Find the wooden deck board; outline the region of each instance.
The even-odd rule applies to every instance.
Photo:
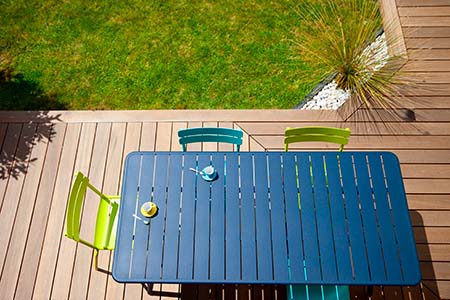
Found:
[[[421,136],[356,136],[349,140],[349,142],[344,148],[348,150],[390,150],[403,149],[408,150],[419,149],[423,149],[425,144],[430,149],[449,149],[450,141],[450,136],[431,136],[423,135]],[[264,145],[267,149],[276,150],[283,149],[283,136],[279,135],[277,136],[258,136],[254,138],[259,144]],[[318,149],[325,148],[329,150],[336,150],[336,145],[329,144],[323,145],[323,143],[315,142],[309,143],[301,143],[289,145],[289,148],[293,150],[297,150]]]
[[[51,208],[47,219],[47,223],[43,245],[41,249],[41,253],[38,270],[34,286],[33,294],[33,298],[46,299],[50,299],[56,268],[56,264],[62,237],[62,233],[64,226],[64,219],[67,200],[69,192],[74,170],[75,159],[78,148],[78,144],[81,127],[81,124],[68,124],[64,141],[56,180],[55,187],[51,201]]]
[[[443,299],[450,299],[450,282],[448,281],[441,281],[443,280],[434,281],[424,280],[424,285],[432,292],[436,295],[440,295]],[[438,299],[438,297],[435,298]]]
[[[95,186],[103,190],[107,194],[116,194],[116,192],[108,192],[108,187],[105,185],[112,179],[119,178],[115,175],[120,171],[120,160],[116,159],[116,157],[121,157],[121,147],[116,147],[120,145],[111,143],[113,134],[112,129],[112,124],[105,123],[106,127],[102,128],[103,133],[97,129],[96,140],[97,144],[105,143],[106,151],[103,157],[100,153],[99,161],[104,161],[104,169],[101,168],[102,164],[98,163],[98,169],[97,174],[92,182]],[[105,296],[108,275],[104,272],[97,272],[92,269],[89,280],[87,290],[87,299],[100,299]],[[108,270],[108,268],[110,257],[110,251],[102,251],[99,255],[98,262],[101,269]],[[91,215],[92,221],[96,216],[96,209],[98,205],[99,198],[97,198],[92,201],[93,205]],[[111,188],[116,191],[118,184],[118,180],[112,180],[116,185]],[[84,209],[85,213],[88,206],[85,205]],[[83,214],[83,220],[86,218]],[[94,222],[91,226],[95,226]]]
[[[45,164],[42,173],[42,177],[37,195],[36,202],[31,221],[25,252],[23,258],[18,281],[16,287],[16,292],[15,297],[18,299],[31,299],[33,294],[33,288],[37,274],[41,252],[44,241],[45,232],[57,175],[62,149],[63,142],[66,137],[66,124],[55,124],[54,129],[55,133],[54,138],[48,146],[47,157],[52,159],[45,159]]]
[[[413,210],[447,210],[450,206],[450,198],[445,194],[408,194],[408,200],[409,208]]]
[[[450,27],[450,17],[448,16],[424,16],[416,17],[418,16],[412,17],[407,16],[405,17],[400,17],[401,24],[405,27],[427,27],[446,26]]]
[[[398,110],[391,111],[379,109],[375,109],[371,111],[367,111],[366,109],[361,109],[354,113],[349,119],[349,121],[362,122],[401,122],[410,121],[412,117],[417,122],[450,122],[450,109],[438,109],[430,108],[428,109],[413,109],[412,112],[407,110]],[[443,91],[444,89],[448,89],[450,94],[450,85],[440,84],[436,84],[432,85],[427,85],[423,90],[421,85],[417,85],[416,93],[417,92],[421,94],[428,95],[435,93],[444,95],[448,92]]]
[[[437,38],[450,37],[449,27],[406,27],[408,28],[404,28],[404,34],[405,38],[427,38],[429,39],[430,37]]]
[[[438,73],[434,72],[426,72],[429,67],[425,64],[420,65],[422,66],[411,66],[411,70],[415,72],[405,72],[404,75],[405,77],[412,78],[414,81],[428,84],[432,84],[436,83],[439,84],[446,83],[450,83],[450,72],[448,71],[450,68]],[[431,61],[426,61],[429,63],[436,63]],[[433,66],[429,66],[432,68],[434,68]],[[441,68],[444,69],[444,67]]]
[[[445,17],[450,15],[450,7],[443,7],[437,6],[439,7],[399,7],[398,11],[400,16],[431,17],[435,17],[440,16]]]
[[[431,38],[425,37],[427,38],[409,38],[405,40],[407,48],[410,49],[446,49],[450,48],[450,38],[446,37],[442,38]]]
[[[63,229],[61,233],[60,240],[61,240],[56,267],[54,274],[54,280],[51,293],[51,297],[55,299],[65,299],[70,297],[71,286],[79,287],[82,286],[83,278],[77,277],[72,277],[76,263],[76,259],[77,249],[79,245],[71,239],[63,238],[65,227],[63,224]],[[74,172],[80,171],[89,177],[89,168],[91,163],[92,147],[95,137],[95,131],[98,124],[92,123],[85,123],[82,127],[76,157]],[[90,271],[90,263],[84,266]],[[82,251],[90,251],[85,247],[81,247],[86,250],[79,250]],[[61,213],[65,216],[65,208]],[[63,199],[59,199],[56,201],[63,201]]]
[[[30,150],[27,146],[26,141],[30,136],[34,136],[37,127],[36,124],[29,124],[24,126],[24,127],[20,134],[19,145],[16,152],[16,156],[24,158],[23,167],[23,171],[15,176],[10,176],[0,215],[0,226],[3,232],[0,236],[0,270],[3,270],[7,252],[13,230],[13,226],[16,218],[19,200],[23,190],[23,184],[27,174],[28,168]],[[9,275],[1,275],[2,278]]]
[[[120,193],[119,186],[120,188],[120,176],[116,176],[121,173],[123,162],[122,163],[125,141],[126,123],[113,123],[111,130],[110,146],[108,154],[108,162],[106,167],[103,190],[106,193],[112,195],[119,195]],[[123,285],[118,283],[112,279],[109,273],[106,277],[106,299],[116,300],[123,299]],[[110,272],[112,264],[112,252],[106,251],[102,251],[99,255],[102,259],[99,263],[99,267]]]
[[[437,227],[450,227],[450,210],[416,210],[414,214],[411,215],[411,221],[414,226]]]
[[[30,223],[36,201],[36,197],[40,181],[42,167],[44,163],[48,145],[47,141],[43,141],[32,148],[30,156],[36,158],[30,165],[24,181],[17,208],[16,217],[12,228],[12,232],[5,257],[2,273],[2,277],[0,280],[0,289],[4,298],[13,298],[15,293],[15,286],[19,275],[22,259],[23,252],[25,247]],[[47,135],[50,128],[44,125],[37,127],[36,134]]]
[[[127,124],[127,129],[125,139],[125,145],[122,160],[122,165],[123,165],[125,158],[128,153],[133,151],[140,150],[142,129],[142,123],[133,122]],[[133,284],[128,284],[124,285],[120,285],[123,287],[123,299],[141,299],[143,290],[141,285]],[[120,293],[117,294],[120,295]]]
[[[444,122],[405,122],[401,123],[397,122],[369,123],[345,122],[329,122],[331,123],[323,122],[308,122],[304,123],[300,122],[292,123],[294,122],[277,122],[273,123],[263,122],[256,122],[254,123],[239,123],[240,126],[246,131],[252,132],[252,136],[265,135],[278,135],[283,134],[285,129],[289,127],[292,128],[310,126],[328,126],[342,128],[350,128],[352,136],[365,135],[363,136],[372,135],[379,136],[380,134],[384,136],[393,135],[391,136],[414,135],[450,135],[450,126]]]
[[[400,7],[419,7],[438,6],[445,6],[443,7],[450,5],[449,1],[447,0],[425,0],[427,1],[419,0],[396,0],[397,6]]]
[[[100,123],[105,122],[109,123],[122,122],[184,122],[188,120],[194,122],[222,122],[249,120],[249,112],[245,110],[153,110],[151,111],[128,111],[124,114],[123,111],[49,111],[42,115],[42,112],[8,111],[0,111],[0,123],[25,123],[31,121],[41,123],[56,123],[60,122],[69,123]],[[257,120],[275,121],[277,120],[294,121],[300,119],[313,121],[322,120],[342,120],[338,112],[330,110],[322,111],[302,111],[289,109],[281,110],[264,110],[260,109],[251,111],[252,119]]]
[[[415,96],[406,98],[402,100],[401,104],[403,108],[414,109],[428,109],[432,108],[439,109],[450,109],[450,98],[446,96],[419,96]]]
[[[434,164],[403,164],[401,170],[402,170],[402,174],[404,178],[427,178],[446,179],[450,179],[450,165]]]
[[[409,59],[412,60],[435,60],[433,61],[440,60],[449,60],[450,58],[450,49],[411,49],[409,53]]]
[[[435,244],[449,244],[448,238],[450,235],[450,228],[446,227],[432,227],[414,226],[414,231],[416,243]],[[412,211],[411,215],[413,215],[417,212]]]
[[[450,194],[450,187],[448,179],[436,179],[405,179],[404,181],[406,193],[413,193],[411,194],[417,193],[422,194],[427,192],[439,194]]]
[[[0,182],[0,215],[3,208],[3,204],[8,183],[10,178],[16,176],[15,172],[10,170],[13,164],[15,159],[17,146],[18,146],[20,134],[22,129],[22,124],[9,124],[6,131],[3,144],[1,154],[0,152],[1,170],[2,170],[1,175],[2,180]]]
[[[419,255],[419,259],[422,261],[450,261],[450,245],[446,244],[438,244],[434,245],[424,244],[417,244],[417,250]]]
[[[450,71],[450,60],[446,61],[443,61],[437,64],[436,62],[430,61],[411,61],[405,64],[402,70],[406,72],[406,71],[425,72],[433,72],[432,74],[436,72],[446,72]],[[450,27],[449,30],[450,32]]]

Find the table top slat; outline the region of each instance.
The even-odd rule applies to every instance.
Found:
[[[284,154],[282,164],[284,191],[284,197],[286,213],[287,239],[288,245],[289,280],[300,282],[305,282],[304,261],[305,258],[303,250],[304,236],[302,236],[302,225],[300,216],[298,192],[296,180],[296,173],[294,156]]]
[[[214,184],[211,184],[211,228],[210,251],[210,262],[215,262],[210,264],[210,279],[216,281],[223,281],[225,278],[225,232],[225,207],[224,176],[224,156],[220,154],[213,154],[212,159],[212,164],[215,168],[218,174],[220,174]]]
[[[118,229],[115,252],[118,258],[114,260],[115,267],[113,271],[113,276],[129,280],[129,275],[132,247],[132,240],[127,238],[123,239],[118,238],[121,236],[128,237],[133,236],[133,230],[135,225],[134,221],[125,220],[125,218],[119,218]],[[141,156],[136,153],[132,153],[127,157],[126,162],[127,168],[125,170],[123,186],[125,193],[122,193],[120,208],[121,211],[129,212],[134,211],[138,190],[140,166],[141,160]],[[124,199],[128,199],[125,202]]]
[[[166,210],[167,197],[166,188],[168,180],[168,168],[169,155],[166,153],[158,153],[155,157],[155,174],[153,191],[153,197],[152,201],[158,206],[158,217],[152,218],[150,222],[150,229],[149,238],[150,240],[148,249],[149,253],[147,257],[147,263],[146,278],[152,278],[161,279],[162,267],[163,234],[165,210]],[[138,240],[138,237],[134,238]]]
[[[347,232],[347,227],[344,207],[343,190],[341,185],[341,181],[338,164],[339,154],[333,153],[325,153],[326,166],[328,183],[328,189],[330,200],[330,206],[333,229],[334,245],[336,252],[340,255],[336,255],[337,273],[337,279],[345,282],[349,282],[353,281],[352,272],[352,268],[349,250],[349,238]]]
[[[237,282],[241,281],[241,245],[240,236],[241,230],[240,207],[240,200],[238,186],[239,186],[238,167],[238,157],[235,155],[226,155],[226,178],[225,182],[226,202],[226,215],[225,224],[226,233],[225,240],[226,248],[225,252],[226,256],[226,280]]]
[[[282,187],[281,155],[275,156],[268,156],[269,176],[271,215],[271,224],[272,238],[274,279],[281,281],[288,281],[288,271],[286,267],[288,264],[285,223],[286,221],[285,205],[284,201],[276,201],[276,199],[284,199]]]
[[[272,246],[271,239],[272,241],[270,221],[269,206],[268,174],[266,155],[263,153],[254,154],[255,183],[256,227],[257,252],[258,264],[258,279],[261,281],[266,281],[270,282],[273,278],[273,270]]]
[[[195,209],[195,234],[194,257],[194,279],[203,282],[209,281],[209,268],[210,260],[209,256],[210,236],[210,200],[211,194],[210,187],[210,183],[202,179],[201,175],[197,174],[196,179],[197,191]],[[197,163],[198,165],[198,169],[201,170],[210,164],[210,159],[209,155],[203,154],[199,154]]]
[[[168,189],[167,204],[165,214],[166,216],[163,237],[164,235],[163,261],[162,264],[162,278],[165,279],[177,278],[178,256],[179,250],[178,246],[179,228],[180,198],[182,193],[181,188],[181,182],[182,172],[187,169],[182,170],[182,156],[176,155],[171,155],[169,158],[168,186],[171,187]]]
[[[194,268],[193,264],[194,250],[193,244],[194,238],[195,202],[191,200],[195,198],[195,183],[197,179],[197,175],[188,168],[196,168],[196,157],[192,155],[189,155],[184,157],[184,173],[182,187],[183,185],[182,197],[181,202],[182,202],[180,234],[178,261],[178,279],[187,281],[193,279],[193,272]]]
[[[313,194],[312,185],[312,179],[310,155],[307,153],[299,153],[295,155],[296,157],[296,169],[298,173],[298,182],[295,182],[299,189],[300,194],[296,197],[295,201],[298,211],[300,208],[301,220],[302,224],[301,227],[303,232],[305,276],[305,280],[313,282],[320,282],[322,279],[322,266],[320,260],[317,229],[316,210]],[[295,173],[287,175],[294,178],[293,180],[297,181]]]
[[[380,154],[368,154],[368,159],[373,188],[374,196],[376,200],[376,208],[381,234],[381,242],[388,280],[397,282],[402,280],[402,276],[398,254],[398,250],[396,240],[393,229],[393,221],[387,197],[387,190],[385,184],[383,171],[380,158]]]
[[[401,171],[397,157],[391,153],[383,153],[382,156],[386,179],[388,183],[387,187],[388,189],[390,202],[392,207],[392,211],[395,227],[394,229],[396,233],[400,255],[401,266],[405,280],[420,282],[420,274],[414,271],[420,269],[419,263],[416,258],[417,256],[414,238],[409,232],[411,225],[411,221],[409,216],[407,204],[405,200],[405,192],[403,182],[398,182],[395,178],[401,178]]]
[[[334,240],[331,219],[330,207],[328,193],[328,180],[325,175],[326,163],[324,166],[324,156],[315,155],[311,157],[312,171],[314,186],[314,200],[315,204],[319,247],[320,255],[320,262],[322,266],[322,278],[327,281],[337,281],[337,275]]]
[[[148,249],[149,227],[142,222],[133,218],[132,214],[136,214],[142,218],[145,218],[140,214],[140,209],[143,203],[150,201],[153,183],[154,161],[154,156],[143,156],[141,159],[141,165],[139,177],[139,189],[137,201],[135,202],[133,210],[124,217],[132,221],[135,225],[135,236],[140,237],[134,240],[134,248],[132,252],[132,258],[131,269],[132,277],[145,277],[147,264],[143,263],[141,258],[147,258],[143,261],[147,262]]]
[[[379,263],[383,261],[383,255],[380,240],[380,235],[376,213],[374,208],[375,206],[372,190],[370,184],[370,179],[365,155],[354,155],[355,165],[355,169],[358,180],[357,184],[361,205],[361,210],[364,217],[363,222],[363,226],[366,236],[372,238],[367,238],[366,241],[370,274],[372,280],[380,282],[387,279],[384,263]]]
[[[362,227],[359,204],[352,161],[353,155],[349,153],[342,153],[340,156],[340,163],[344,193],[346,217],[349,224],[348,228],[350,241],[352,265],[353,267],[353,277],[357,282],[370,280],[367,258],[367,251],[364,239],[364,233]],[[356,280],[356,274],[358,277]]]
[[[255,228],[255,211],[254,204],[255,206],[253,172],[253,161],[251,153],[239,154],[240,160],[240,166],[241,210],[241,236],[242,258],[242,279],[249,282],[257,282],[257,264],[256,260],[257,256],[255,236],[256,231]]]

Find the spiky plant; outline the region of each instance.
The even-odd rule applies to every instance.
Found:
[[[398,75],[399,66],[403,58],[399,56],[385,56],[386,49],[380,44],[372,44],[382,25],[378,1],[374,0],[310,0],[310,2],[301,4],[298,11],[302,22],[296,33],[295,47],[298,52],[299,59],[310,63],[313,74],[308,74],[309,78],[324,80],[333,76],[338,88],[344,89],[350,93],[350,99],[356,103],[365,103],[369,108],[374,107],[388,108],[393,107],[398,98],[398,86],[403,82]],[[395,41],[387,41],[392,44]]]

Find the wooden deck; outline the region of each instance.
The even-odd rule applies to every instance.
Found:
[[[383,111],[375,123],[365,122],[366,112],[362,108],[344,122],[340,113],[328,111],[321,112],[284,110],[229,111],[154,111],[74,112],[0,112],[0,299],[284,299],[286,289],[282,286],[154,285],[149,293],[141,285],[118,284],[107,273],[91,270],[92,250],[63,237],[67,198],[74,173],[79,170],[88,175],[93,184],[110,194],[119,194],[123,161],[126,154],[135,150],[180,150],[176,137],[178,128],[205,126],[219,126],[240,128],[246,133],[242,150],[282,150],[282,133],[287,126],[326,125],[351,128],[352,136],[346,150],[386,150],[395,152],[400,159],[423,275],[422,284],[414,287],[376,287],[372,299],[450,299],[450,0],[397,0],[399,19],[409,58],[404,70],[411,76],[422,78],[422,83],[407,99],[404,106],[414,111],[415,121],[383,121]],[[100,254],[99,268],[110,270],[113,256],[107,251]],[[198,150],[231,150],[226,145],[199,145]],[[352,298],[366,299],[362,288],[352,288]],[[86,209],[84,215],[88,220],[83,222],[83,230],[91,225],[92,211]],[[314,144],[297,146],[321,149],[327,146]]]

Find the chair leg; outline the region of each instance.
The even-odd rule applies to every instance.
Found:
[[[366,286],[366,293],[367,297],[372,297],[373,295],[373,286]]]
[[[94,267],[97,272],[98,270],[98,252],[100,252],[96,249],[94,249]]]

